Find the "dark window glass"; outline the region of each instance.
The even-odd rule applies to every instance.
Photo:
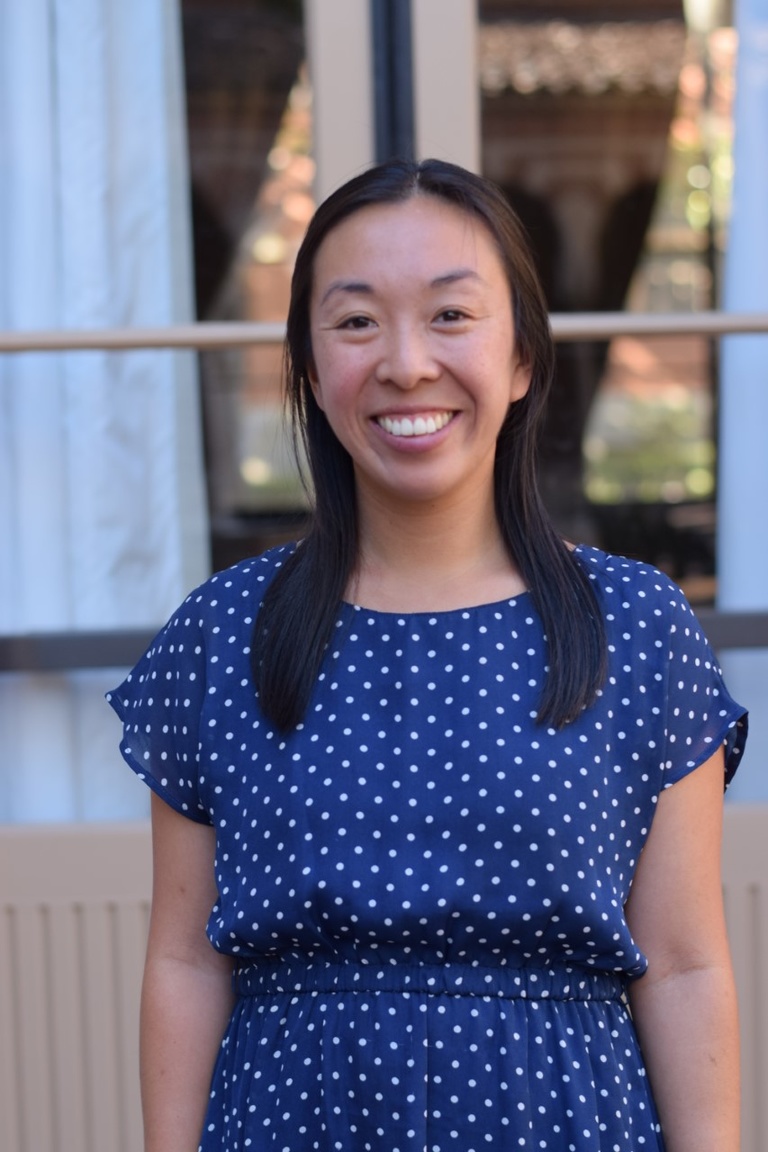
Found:
[[[288,0],[182,0],[197,314],[200,320],[284,321],[295,252],[313,208],[311,93],[306,74],[302,4]],[[202,353],[200,359],[214,561],[216,568],[295,534],[306,504],[284,426],[281,397],[281,347],[259,346]]]
[[[564,0],[560,3],[481,0],[479,32],[483,171],[503,187],[529,227],[552,311],[690,311],[718,307],[718,280],[729,208],[735,34],[728,5],[712,0],[647,0],[617,4]],[[695,598],[711,596],[714,567],[715,442],[713,424],[716,366],[708,339],[687,337],[562,344],[543,454],[543,479],[548,502],[564,533],[659,562],[684,581]]]

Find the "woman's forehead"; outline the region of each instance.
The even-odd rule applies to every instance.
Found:
[[[492,240],[491,231],[480,215],[471,209],[434,194],[416,191],[406,198],[363,205],[355,209],[330,228],[320,245],[346,228],[359,232],[376,231],[408,226],[410,221],[418,221],[420,225],[432,224],[461,231],[479,229]]]
[[[507,280],[505,265],[496,240],[485,222],[475,213],[434,196],[419,194],[402,201],[364,206],[347,216],[327,233],[319,247],[314,260],[315,287],[320,288],[319,281],[344,275],[362,280],[366,269],[374,265],[383,273],[400,267],[417,272],[421,267],[425,281],[443,276],[447,280],[459,270],[484,270],[495,280],[499,273]]]

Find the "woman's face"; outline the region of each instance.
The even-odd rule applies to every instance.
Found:
[[[475,493],[487,499],[492,487],[496,440],[510,404],[527,393],[531,371],[520,362],[516,351],[509,283],[492,237],[480,220],[434,197],[417,195],[402,203],[361,208],[325,237],[315,259],[310,307],[312,358],[310,380],[315,398],[353,461],[359,500],[368,494],[391,501],[446,501]]]

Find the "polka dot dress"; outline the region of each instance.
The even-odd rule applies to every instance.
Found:
[[[610,675],[598,702],[559,732],[534,723],[547,658],[541,623],[528,595],[466,610],[400,616],[344,605],[304,723],[286,737],[274,731],[259,710],[249,673],[248,646],[262,592],[285,554],[280,548],[215,576],[187,599],[110,701],[124,722],[123,755],[134,770],[175,809],[216,828],[218,898],[207,927],[214,947],[235,957],[236,1005],[218,1056],[200,1148],[205,1152],[309,1152],[512,1152],[650,1152],[664,1147],[625,997],[627,983],[647,968],[624,920],[623,909],[659,794],[725,744],[729,778],[739,762],[747,719],[728,694],[698,624],[679,590],[654,569],[583,547],[578,550],[604,604],[610,643]]]

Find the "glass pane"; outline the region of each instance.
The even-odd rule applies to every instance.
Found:
[[[481,0],[479,28],[483,171],[503,186],[528,226],[553,311],[689,311],[718,307],[718,280],[728,215],[731,171],[731,115],[735,37],[728,5],[713,0],[665,0],[617,5],[566,0],[536,4],[513,0]],[[701,594],[711,596],[714,565],[714,355],[708,339],[687,337],[560,344],[558,373],[543,450],[543,478],[548,504],[564,533],[667,565]]]
[[[182,0],[194,241],[197,313],[200,320],[285,321],[294,256],[313,209],[313,181],[311,95],[306,75],[302,4],[291,0]],[[295,535],[306,505],[285,426],[281,395],[281,346],[261,346],[202,353],[200,359],[215,567],[225,564]]]

